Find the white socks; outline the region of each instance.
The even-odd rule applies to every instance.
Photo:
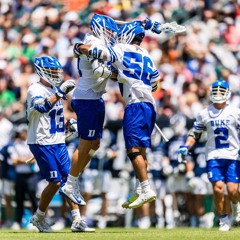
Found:
[[[75,209],[71,211],[71,213],[73,221],[76,221],[81,219],[81,217],[79,209]]]
[[[38,208],[36,212],[37,213],[35,213],[39,220],[45,219],[44,218],[45,216],[45,212],[43,212]]]
[[[142,192],[148,192],[146,191],[150,190],[150,185],[149,180],[146,180],[140,183],[142,190]]]
[[[74,190],[78,179],[78,177],[75,177],[69,174],[68,177],[66,184],[67,189],[71,192]]]

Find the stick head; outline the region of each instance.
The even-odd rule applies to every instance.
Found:
[[[186,27],[182,25],[178,25],[177,22],[170,22],[172,23],[168,23],[162,24],[160,27],[163,29],[161,30],[167,33],[181,33],[186,32]]]

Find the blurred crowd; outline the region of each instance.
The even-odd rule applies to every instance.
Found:
[[[5,0],[0,0],[0,7],[0,150],[12,140],[13,133],[18,125],[27,123],[25,111],[26,93],[30,84],[39,80],[38,76],[34,73],[33,60],[35,56],[52,55],[57,57],[63,66],[65,79],[73,79],[78,80],[79,76],[72,50],[73,44],[83,39],[86,33],[91,31],[89,27],[89,20],[93,13],[105,14],[120,21],[143,20],[147,17],[151,19],[162,23],[175,21],[187,27],[187,32],[176,35],[162,33],[158,35],[147,31],[142,46],[148,50],[161,74],[161,81],[157,90],[154,94],[158,108],[157,124],[168,138],[186,134],[197,114],[201,110],[209,103],[209,86],[217,79],[224,79],[229,82],[232,93],[230,101],[240,108],[240,0],[234,0],[107,0]],[[114,159],[111,169],[114,176],[125,180],[130,178],[126,156],[124,152],[124,145],[121,133],[121,122],[124,109],[124,105],[116,83],[109,81],[106,94],[104,96],[106,107],[106,118],[105,128],[114,135],[113,142],[109,143],[107,157],[103,153],[99,158],[104,158]],[[65,116],[66,120],[76,116],[71,108],[70,98],[65,103]],[[174,147],[164,146],[163,157],[175,161],[171,158]],[[149,209],[133,216],[151,216]],[[180,121],[182,128],[175,131],[176,119]],[[131,225],[129,215],[125,220]],[[169,228],[178,224],[170,222]],[[142,229],[150,225],[144,222]],[[178,148],[179,144],[175,149],[176,153]],[[182,223],[186,220],[182,218]]]

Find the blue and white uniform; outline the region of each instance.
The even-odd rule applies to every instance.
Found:
[[[207,132],[206,154],[208,177],[211,182],[220,180],[228,182],[239,182],[239,162],[234,162],[238,159],[239,145],[239,140],[240,118],[240,109],[237,108],[231,105],[227,104],[223,109],[217,109],[212,105],[205,109],[201,111],[198,115],[194,124],[194,131],[198,133]],[[227,168],[229,171],[224,172]],[[219,169],[222,168],[223,170]]]
[[[146,50],[136,45],[122,44],[118,44],[113,47],[108,47],[107,60],[111,62],[113,67],[118,70],[118,80],[121,92],[126,103],[125,113],[124,115],[123,124],[125,143],[127,149],[131,148],[135,146],[142,147],[150,147],[150,139],[152,131],[153,130],[156,118],[156,104],[152,94],[152,83],[159,81],[159,75],[157,70],[153,63],[151,58]]]
[[[81,138],[88,140],[95,140],[102,137],[102,132],[104,120],[105,113],[105,109],[104,102],[102,96],[105,92],[105,88],[107,83],[107,79],[102,78],[98,78],[94,75],[93,70],[91,63],[92,59],[82,54],[78,59],[78,69],[80,77],[77,84],[72,96],[72,106],[77,115],[78,129],[78,133]],[[102,45],[101,41],[97,38],[90,34],[86,34],[83,44],[97,44]]]
[[[70,168],[70,161],[65,142],[65,132],[63,111],[62,98],[53,106],[46,107],[42,107],[47,105],[40,104],[46,99],[55,94],[57,88],[53,87],[48,87],[44,86],[40,81],[31,85],[28,90],[27,95],[27,107],[28,129],[28,143],[29,147],[35,158],[40,168],[41,174],[43,178],[50,182],[56,182],[61,180],[63,176],[67,176]]]

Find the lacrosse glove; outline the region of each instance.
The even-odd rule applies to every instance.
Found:
[[[145,30],[151,30],[153,32],[157,34],[160,34],[162,32],[161,23],[160,23],[156,21],[152,21],[151,19],[147,18],[146,17],[145,24]]]
[[[67,98],[67,96],[66,95],[73,90],[76,85],[75,81],[73,80],[68,80],[66,81],[60,85],[59,89],[58,87],[56,94],[55,92],[56,96],[57,96],[64,99],[65,101]]]
[[[186,157],[188,153],[189,146],[183,145],[182,144],[179,148],[178,153],[178,162],[181,163],[186,163]]]

